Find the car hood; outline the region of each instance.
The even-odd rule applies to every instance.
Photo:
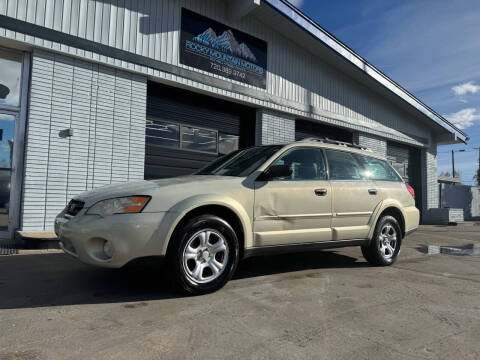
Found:
[[[204,175],[191,175],[179,177],[169,178],[154,180],[145,180],[119,184],[109,185],[82,193],[74,199],[85,201],[85,207],[89,207],[99,201],[119,197],[136,195],[161,196],[167,197],[171,199],[174,198],[178,201],[192,194],[201,194],[207,192],[221,192],[224,187],[219,184],[232,183],[240,183],[244,178],[224,176]]]

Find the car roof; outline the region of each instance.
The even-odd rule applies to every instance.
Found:
[[[295,142],[284,145],[284,149],[292,148],[301,146],[305,146],[336,150],[354,153],[361,155],[372,157],[384,160],[386,160],[385,156],[380,155],[374,153],[371,149],[357,145],[345,142],[337,141],[329,139],[313,138],[307,138]]]

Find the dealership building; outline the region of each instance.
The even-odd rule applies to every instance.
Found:
[[[468,136],[393,81],[285,0],[0,0],[0,230],[3,241],[23,236],[46,236],[52,231],[54,218],[72,197],[84,191],[113,183],[189,174],[215,158],[236,149],[261,144],[286,143],[308,137],[324,137],[365,146],[386,157],[414,188],[424,222],[438,205],[437,145],[467,142]]]

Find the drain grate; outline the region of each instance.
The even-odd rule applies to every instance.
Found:
[[[0,245],[0,256],[13,255],[18,254],[19,250],[15,247],[11,245],[1,244]]]

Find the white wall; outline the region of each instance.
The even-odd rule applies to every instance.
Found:
[[[96,42],[162,62],[182,70],[179,75],[158,70],[151,67],[141,66],[58,43],[31,36],[0,29],[0,35],[52,49],[136,71],[165,80],[177,82],[201,90],[308,118],[326,122],[335,125],[349,126],[353,129],[419,145],[414,136],[430,139],[430,131],[425,125],[409,114],[313,55],[298,44],[288,40],[253,16],[248,15],[233,23],[227,16],[227,1],[219,0],[77,0],[0,0],[0,13],[67,34]],[[182,6],[244,31],[268,42],[268,59],[267,90],[260,89],[179,64],[179,43]],[[196,80],[195,74],[207,75],[202,83]],[[208,79],[227,80],[223,83]],[[235,91],[231,90],[231,83],[235,83]]]
[[[82,192],[99,186],[143,178],[144,166],[146,101],[146,78],[126,72],[56,54],[39,51],[34,51],[32,58],[32,67],[29,112],[26,133],[26,147],[22,223],[22,230],[52,230],[54,217],[65,207],[68,200]],[[65,136],[65,129],[73,129],[73,137]]]

